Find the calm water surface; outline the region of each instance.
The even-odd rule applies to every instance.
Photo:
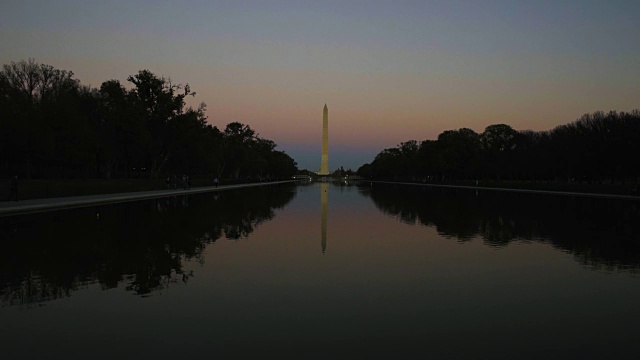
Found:
[[[636,358],[640,341],[640,202],[466,190],[434,189],[418,186],[312,184],[297,187],[285,186],[257,188],[21,216],[0,218],[0,347],[3,358],[135,358],[182,358],[190,355],[232,357],[275,355],[300,358],[563,358]]]

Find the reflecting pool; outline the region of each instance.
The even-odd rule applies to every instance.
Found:
[[[274,355],[301,358],[576,358],[619,358],[636,356],[640,333],[640,201],[569,197],[400,185],[311,183],[297,186],[269,186],[12,217],[0,217],[0,341],[3,357],[105,358],[214,356],[235,357]]]

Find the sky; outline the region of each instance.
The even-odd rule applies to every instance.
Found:
[[[467,127],[481,133],[487,125],[505,123],[517,130],[548,130],[595,111],[629,111],[640,108],[640,0],[434,1],[165,1],[161,0],[111,1],[50,1],[4,0],[0,1],[0,64],[29,59],[73,72],[82,84],[98,87],[106,80],[117,79],[126,84],[126,78],[145,68],[176,83],[188,83],[196,95],[188,104],[194,107],[205,101],[209,123],[221,129],[234,120],[248,125],[262,137],[271,140],[298,162],[299,169],[319,170],[321,157],[322,112],[325,102],[329,110],[329,170],[356,168],[371,161],[377,153],[405,141],[434,139],[444,131]]]

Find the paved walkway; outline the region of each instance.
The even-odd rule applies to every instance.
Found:
[[[55,198],[35,199],[16,201],[0,201],[0,216],[6,216],[63,209],[81,207],[102,204],[115,203],[158,198],[181,195],[220,191],[240,188],[262,186],[294,182],[294,180],[281,181],[228,185],[199,187],[188,190],[176,189],[178,190],[165,190],[119,193]]]
[[[88,206],[99,204],[106,204],[158,198],[181,195],[220,191],[240,188],[261,186],[295,182],[294,180],[272,182],[240,184],[219,186],[217,188],[213,186],[193,188],[189,190],[162,190],[81,196],[54,198],[36,199],[17,201],[0,201],[0,217],[14,215]],[[407,185],[482,190],[517,192],[558,195],[592,197],[617,199],[640,200],[638,196],[625,195],[601,194],[537,190],[505,188],[479,187],[471,186],[448,185],[421,183],[387,182],[383,181],[370,181],[374,183],[398,184]]]
[[[401,182],[377,181],[369,181],[373,183],[397,184],[408,185],[423,186],[447,188],[457,188],[479,190],[504,191],[509,192],[518,192],[540,194],[560,195],[569,196],[591,197],[634,200],[640,200],[640,196],[626,195],[606,194],[594,193],[572,192],[561,191],[541,190],[529,189],[507,188],[486,187],[476,186],[450,185],[423,183]]]

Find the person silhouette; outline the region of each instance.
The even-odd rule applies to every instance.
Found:
[[[18,177],[16,174],[12,179],[10,185],[10,192],[9,201],[13,199],[15,200],[13,201],[18,201]]]

